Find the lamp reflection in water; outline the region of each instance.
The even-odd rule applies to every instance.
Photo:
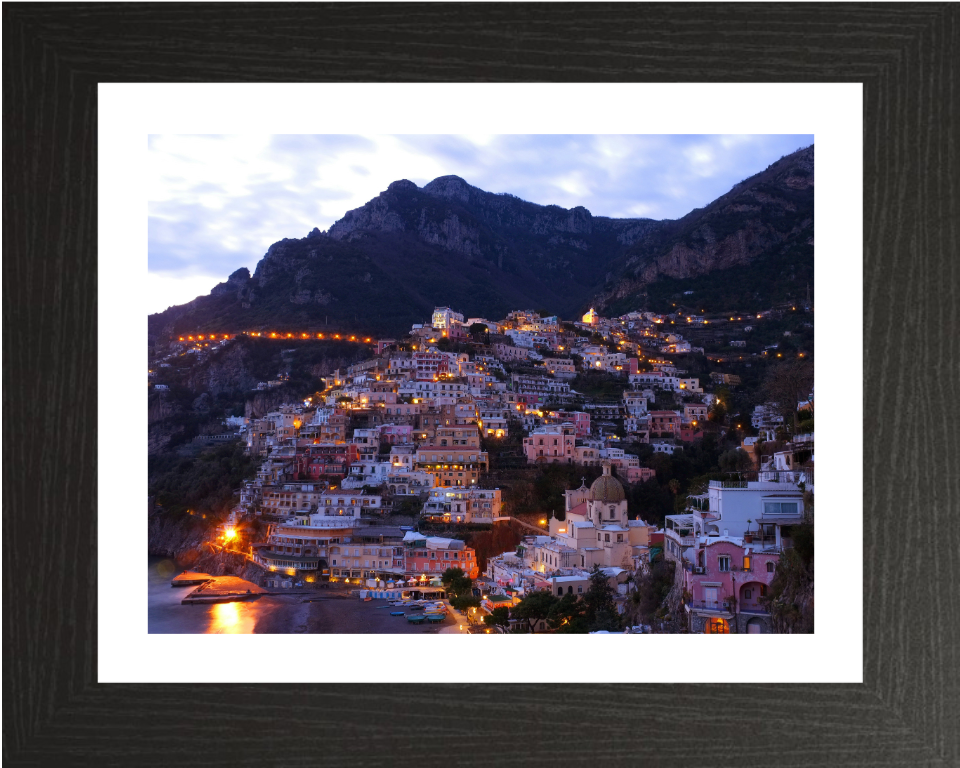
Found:
[[[256,612],[250,609],[251,605],[247,603],[235,602],[219,603],[212,606],[211,624],[208,633],[221,634],[251,633],[255,624]]]

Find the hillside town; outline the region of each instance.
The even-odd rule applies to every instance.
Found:
[[[604,319],[592,309],[575,322],[519,309],[498,320],[465,316],[449,307],[437,307],[430,318],[399,339],[362,338],[371,356],[323,377],[324,388],[300,401],[281,404],[262,415],[227,417],[221,432],[196,438],[212,442],[239,439],[259,468],[238,490],[232,510],[216,531],[262,571],[261,585],[278,590],[322,584],[349,585],[360,599],[446,598],[483,631],[600,631],[721,633],[767,633],[792,630],[768,599],[782,557],[794,548],[794,532],[813,527],[813,391],[798,392],[795,407],[768,402],[755,405],[748,428],[725,417],[724,398],[741,382],[738,375],[714,371],[704,378],[685,370],[684,356],[705,355],[715,364],[731,358],[783,356],[777,343],[749,352],[745,341],[729,339],[724,352],[698,342],[714,323],[745,337],[769,315],[713,317],[684,313],[634,312]],[[675,497],[674,513],[655,519],[631,499],[630,490],[656,478],[656,455],[672,456],[730,436],[742,436],[724,472]],[[511,501],[511,488],[498,486],[503,467],[567,470],[579,479],[562,490],[562,507],[523,514]],[[172,341],[167,359],[191,354],[199,359],[241,334],[198,335]],[[517,539],[507,550],[477,552],[470,537],[499,526],[511,526]],[[249,332],[277,339],[310,339],[320,333]],[[259,391],[284,384],[282,371],[276,379],[256,384]],[[776,314],[812,311],[809,306],[772,309]],[[590,383],[589,391],[576,391],[573,381]],[[807,413],[810,431],[795,428]],[[151,388],[162,387],[151,369]]]

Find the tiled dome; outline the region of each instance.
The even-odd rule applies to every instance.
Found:
[[[606,464],[603,467],[603,473],[590,487],[592,501],[599,501],[616,503],[625,500],[625,493],[622,484],[614,477],[610,473],[610,466]]]

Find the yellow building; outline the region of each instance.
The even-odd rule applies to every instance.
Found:
[[[581,318],[583,323],[592,325],[597,322],[598,316],[593,307]]]

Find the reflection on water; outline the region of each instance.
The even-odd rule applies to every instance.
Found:
[[[214,623],[222,629],[220,631],[228,630],[236,625],[239,621],[239,611],[236,603],[222,603],[214,606]]]
[[[181,605],[183,598],[192,591],[193,587],[171,588],[170,581],[176,574],[183,570],[172,560],[150,556],[148,560],[148,631],[152,634],[165,633],[180,634],[227,633],[253,633],[258,620],[278,607],[277,602],[267,597],[247,602],[225,603],[206,605]]]
[[[223,603],[212,605],[212,624],[208,632],[215,633],[253,633],[258,612],[255,607],[256,601],[251,602],[243,602]]]

